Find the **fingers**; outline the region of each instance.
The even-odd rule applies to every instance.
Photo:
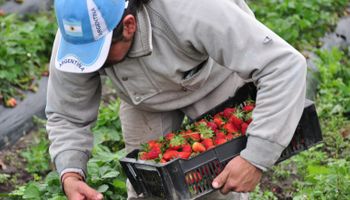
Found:
[[[228,180],[224,185],[220,191],[221,193],[225,195],[232,191],[234,191],[239,192],[237,191],[236,190],[237,183],[236,185],[232,180]]]
[[[85,183],[84,182],[80,182],[79,185],[78,189],[79,193],[86,197],[87,200],[101,200],[103,199],[103,195],[90,187]]]
[[[75,193],[70,196],[68,197],[67,195],[68,200],[86,200],[86,198],[82,195],[79,193]]]
[[[223,171],[213,180],[212,184],[213,188],[217,189],[222,187],[225,184],[228,177],[230,171],[225,167]]]
[[[219,174],[220,175],[213,180],[212,186],[217,189],[221,187],[221,193],[226,194],[232,191],[239,192],[250,192],[254,190],[256,186],[259,182],[261,178],[261,171],[244,159],[239,156],[237,156],[228,163],[223,171]]]

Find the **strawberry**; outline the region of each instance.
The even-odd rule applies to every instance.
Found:
[[[246,132],[248,125],[247,123],[243,123],[241,126],[241,130],[243,136],[244,134],[245,136]]]
[[[245,104],[242,109],[243,111],[249,113],[247,112],[251,112],[255,107],[255,105],[254,101],[250,100],[247,100],[245,103]]]
[[[223,116],[228,119],[230,118],[233,113],[234,113],[236,109],[234,108],[225,108],[223,112]]]
[[[211,128],[211,130],[216,131],[218,127],[217,126],[214,122],[210,121],[208,123],[207,121],[207,126]]]
[[[142,151],[139,155],[140,159],[145,160],[150,160],[158,158],[162,151],[161,150],[161,146],[162,146],[158,141],[154,140],[151,140],[146,143],[147,144],[142,144],[141,147],[141,151]]]
[[[213,119],[213,121],[217,126],[219,129],[223,124],[224,126],[224,122],[221,116],[217,114],[216,114]]]
[[[193,184],[193,180],[191,174],[188,174],[185,176],[186,184],[189,185]]]
[[[188,133],[193,132],[191,131],[193,130],[189,129],[185,131],[182,131],[178,134],[181,135],[184,139],[188,140],[186,139],[189,139],[189,137]]]
[[[186,174],[185,178],[186,182],[187,185],[191,185],[192,183],[191,177],[190,174]]]
[[[229,122],[233,123],[236,128],[240,128],[242,123],[243,123],[243,113],[238,110],[229,118]]]
[[[201,176],[200,172],[192,171],[190,172],[186,175],[186,183],[189,185],[194,184],[198,184],[198,182],[202,180],[202,174]],[[196,185],[192,186],[195,187],[195,186]]]
[[[211,172],[209,166],[207,165],[202,166],[205,168],[202,168],[202,174],[206,176],[211,176]]]
[[[192,139],[194,141],[199,141],[201,137],[199,133],[198,132],[194,132],[190,131],[192,132],[188,133],[187,134],[191,140]]]
[[[222,144],[227,142],[228,141],[224,138],[216,138],[214,141],[215,144],[218,145]]]
[[[196,132],[194,134],[193,132],[190,136],[190,138],[194,141],[199,141],[201,138],[201,134],[200,134]]]
[[[245,112],[247,112],[247,113],[252,111],[255,107],[252,105],[246,105],[241,109]]]
[[[156,148],[161,148],[162,144],[161,146],[161,142],[160,144],[157,140],[150,140],[147,144],[149,145],[147,146],[151,149]]]
[[[179,156],[179,152],[175,150],[167,150],[163,155],[163,156],[162,158],[167,161],[171,160],[178,157]]]
[[[144,160],[148,160],[149,158],[148,157],[148,153],[146,152],[139,152],[139,159]]]
[[[191,153],[192,152],[187,152],[183,151],[185,152],[178,152],[178,157],[184,159],[188,159],[190,157]]]
[[[221,138],[222,139],[226,138],[226,135],[222,132],[220,131],[216,133],[216,138]]]
[[[182,146],[182,151],[185,152],[192,152],[192,148],[190,144],[186,144]]]
[[[234,134],[232,133],[238,133],[238,129],[236,127],[233,123],[227,122],[229,123],[226,123],[223,127],[225,131],[226,129],[227,134],[228,133]]]
[[[208,150],[214,147],[213,140],[211,138],[207,138],[205,139],[201,142],[205,147],[207,150]]]
[[[147,158],[151,160],[154,159],[159,158],[160,153],[161,155],[161,149],[159,147],[155,147],[149,151],[147,157],[149,157]]]
[[[197,173],[193,173],[194,182],[197,183],[201,181],[202,180],[202,176],[201,176],[200,172],[195,172]]]
[[[195,152],[202,152],[206,151],[206,149],[204,145],[198,142],[196,142],[192,144],[192,150]]]
[[[183,138],[188,139],[190,139],[194,141],[199,141],[200,139],[200,134],[197,132],[195,132],[190,129],[182,132],[179,133],[181,134]]]
[[[175,134],[171,132],[167,134],[166,133],[165,138],[168,142],[169,141],[175,137]]]
[[[160,161],[160,163],[166,163],[167,161],[166,160],[162,158]]]
[[[17,103],[15,98],[10,98],[5,102],[5,106],[10,107],[14,107],[18,104]]]
[[[232,140],[234,137],[235,136],[231,133],[228,133],[226,136],[227,141],[228,140]]]

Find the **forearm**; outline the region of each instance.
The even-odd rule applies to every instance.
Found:
[[[270,168],[275,163],[289,143],[294,133],[303,111],[305,99],[306,71],[306,66],[305,59],[298,53],[291,52],[274,60],[274,62],[267,66],[264,72],[253,74],[253,79],[257,84],[258,91],[256,101],[257,105],[253,112],[253,120],[247,130],[248,140],[246,149],[241,152],[241,156],[255,164],[259,165],[265,168]]]
[[[83,170],[84,174],[88,173],[86,165],[89,158],[93,143],[93,139],[92,135],[90,131],[90,125],[79,127],[63,119],[62,118],[60,122],[52,119],[58,114],[48,113],[47,131],[49,135],[49,139],[51,143],[49,150],[52,160],[54,163],[59,174],[64,170],[68,168],[77,168]]]

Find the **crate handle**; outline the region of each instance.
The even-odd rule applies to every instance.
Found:
[[[137,179],[137,176],[133,168],[130,164],[127,164],[127,166],[129,170],[135,179]]]

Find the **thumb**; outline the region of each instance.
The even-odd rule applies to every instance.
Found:
[[[213,188],[217,189],[223,186],[225,183],[227,179],[229,174],[229,170],[225,167],[223,171],[213,180],[212,184]]]
[[[80,193],[88,199],[95,200],[101,200],[103,199],[103,195],[90,187],[85,183],[82,183],[81,187],[79,187],[80,189]]]

